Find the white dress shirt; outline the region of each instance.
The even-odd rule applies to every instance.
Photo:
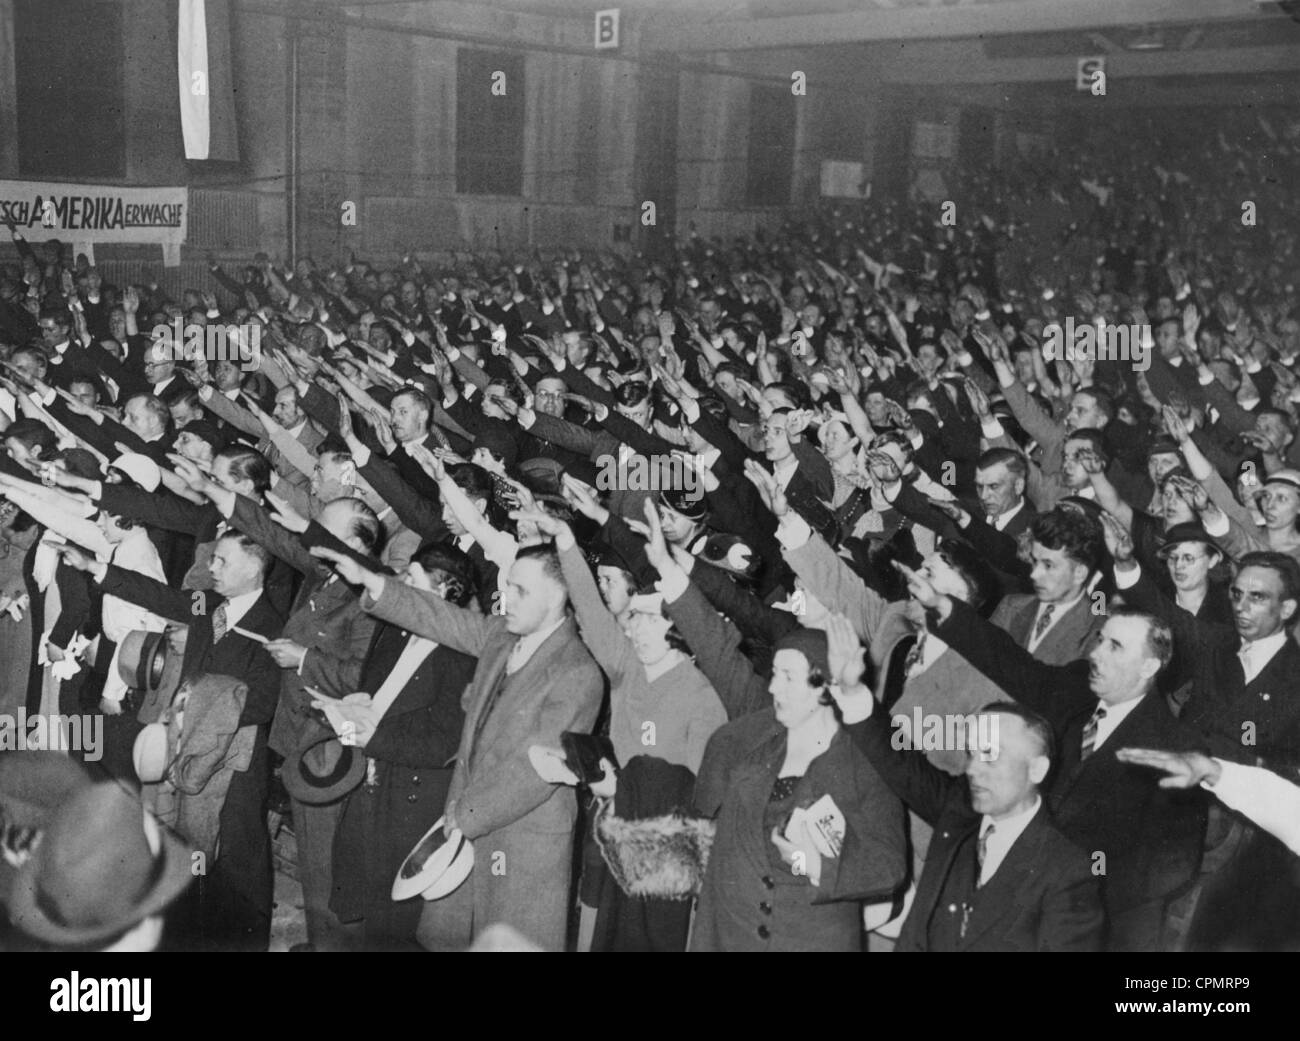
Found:
[[[1244,642],[1237,653],[1245,674],[1245,682],[1249,684],[1260,674],[1269,662],[1285,645],[1289,637],[1285,630],[1280,630],[1271,636],[1256,641]]]
[[[992,878],[1012,847],[1040,809],[1042,804],[1041,796],[1036,796],[1033,805],[1024,811],[996,822],[989,815],[984,815],[981,821],[979,834],[982,839],[987,835],[984,857],[979,876],[979,885],[983,886]]]
[[[1013,519],[1024,509],[1025,501],[1022,497],[1018,504],[1011,509],[999,515],[991,521],[992,526],[998,531],[1003,531],[1012,519]]]
[[[229,598],[225,602],[225,609],[227,631],[232,630],[245,616],[262,594],[264,590],[260,587],[252,591]]]
[[[557,622],[543,630],[522,636],[518,640],[508,659],[506,670],[507,675],[511,675],[526,665],[536,651],[566,620],[563,615]]]
[[[1093,747],[1094,753],[1142,701],[1142,696],[1117,704],[1105,704],[1106,712],[1104,717],[1098,721],[1096,735]]]

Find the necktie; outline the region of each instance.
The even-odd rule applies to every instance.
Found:
[[[212,614],[213,643],[219,642],[228,630],[227,621],[227,611],[226,602],[221,602]]]
[[[1243,644],[1238,654],[1245,682],[1249,683],[1251,679],[1251,669],[1250,664],[1251,654],[1253,647],[1252,643],[1247,642]]]
[[[1035,624],[1032,639],[1035,643],[1040,640],[1050,624],[1055,606],[1054,604],[1048,604],[1044,606],[1042,613]]]
[[[1085,726],[1083,732],[1080,758],[1082,762],[1092,754],[1095,748],[1099,724],[1107,714],[1105,706],[1099,704]]]
[[[986,859],[988,842],[990,835],[994,832],[996,825],[990,822],[989,827],[983,832],[979,839],[977,847],[977,862],[978,866],[976,882],[976,887],[979,888],[983,884],[982,880],[983,868]]]

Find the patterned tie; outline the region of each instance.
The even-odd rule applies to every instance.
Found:
[[[1107,711],[1104,705],[1099,704],[1085,726],[1083,732],[1080,758],[1083,762],[1094,752],[1095,748],[1099,724],[1101,720],[1106,717]]]
[[[1050,625],[1055,606],[1053,603],[1045,605],[1041,615],[1037,621],[1033,630],[1032,641],[1036,643],[1040,640]]]
[[[227,607],[224,601],[213,611],[212,620],[213,644],[219,642],[228,631],[227,620]]]
[[[983,884],[982,880],[983,867],[986,859],[989,836],[994,832],[996,827],[994,823],[990,823],[989,827],[980,836],[977,847],[977,862],[978,866],[976,882],[976,887],[979,888]]]

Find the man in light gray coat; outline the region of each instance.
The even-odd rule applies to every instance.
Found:
[[[603,678],[566,609],[567,591],[554,549],[539,546],[521,549],[510,571],[503,616],[484,616],[366,570],[324,549],[312,551],[336,562],[344,579],[365,585],[364,607],[376,616],[423,637],[478,657],[477,669],[463,699],[466,718],[447,801],[447,830],[458,827],[474,847],[474,867],[468,880],[451,895],[425,905],[417,938],[430,950],[467,947],[473,936],[491,924],[505,923],[545,950],[564,950],[577,804],[572,790],[542,781],[527,758],[533,743],[559,748],[564,731],[590,732],[596,721],[603,692]]]

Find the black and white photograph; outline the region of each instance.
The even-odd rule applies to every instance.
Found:
[[[1099,1015],[1248,1016],[1255,955],[1300,950],[1300,0],[0,0],[0,949],[61,973],[37,1007],[151,1016],[149,979],[108,979],[74,957],[99,952],[205,953],[1089,952]]]

